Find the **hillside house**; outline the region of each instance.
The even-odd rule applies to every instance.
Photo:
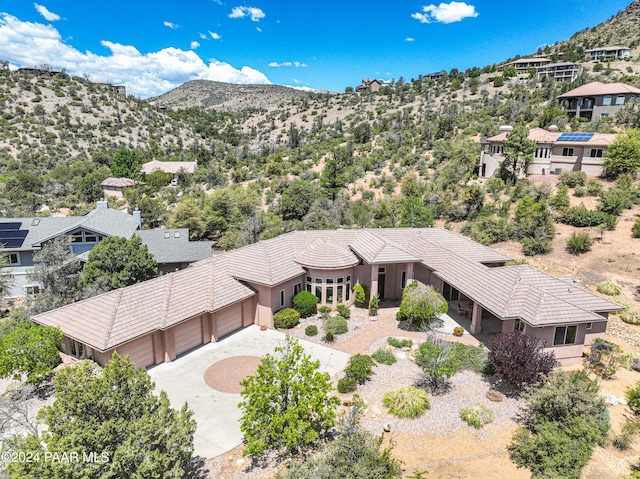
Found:
[[[60,327],[65,335],[63,350],[66,354],[91,358],[104,365],[116,350],[120,355],[129,355],[139,368],[173,360],[196,347],[219,339],[251,324],[273,327],[273,313],[292,305],[293,296],[304,289],[317,296],[320,304],[334,308],[340,304],[350,305],[354,302],[353,285],[360,283],[381,299],[399,299],[405,286],[414,281],[432,285],[455,307],[458,302],[468,303],[471,314],[471,333],[518,330],[537,338],[565,364],[579,361],[584,345],[605,334],[608,314],[623,307],[582,288],[570,278],[555,278],[527,265],[505,266],[509,257],[444,229],[391,228],[368,230],[296,231],[217,255],[192,264],[186,269],[128,287],[106,293],[32,317],[37,324]]]
[[[175,271],[184,267],[189,263],[211,257],[210,241],[188,242],[188,230],[161,230],[157,232],[141,231],[142,220],[140,211],[136,210],[132,215],[110,208],[106,201],[99,201],[95,209],[82,216],[54,217],[3,218],[0,222],[0,243],[8,259],[6,270],[12,273],[15,280],[8,297],[21,297],[38,290],[38,285],[30,281],[27,276],[34,264],[33,255],[50,241],[62,235],[70,237],[70,251],[85,262],[89,251],[105,237],[118,236],[129,239],[135,234],[139,234],[151,253],[157,253],[156,261],[161,272]],[[159,246],[158,236],[164,239],[165,231],[170,231],[170,240]]]
[[[172,161],[159,161],[154,159],[154,160],[143,164],[141,171],[145,174],[150,174],[158,170],[168,173],[173,174],[173,179],[177,180],[179,172],[181,171],[187,174],[193,174],[197,167],[197,162],[178,161],[180,162]]]
[[[507,63],[502,66],[503,70],[507,68],[511,67],[515,68],[518,75],[522,75],[527,74],[533,69],[537,69],[541,67],[552,63],[551,59],[540,57],[534,57],[532,58],[523,58]]]
[[[617,60],[623,60],[631,56],[631,51],[630,47],[614,46],[608,47],[600,47],[584,51],[584,61],[594,61]]]
[[[578,77],[582,70],[582,66],[576,63],[570,62],[560,62],[556,63],[550,63],[537,68],[536,76],[538,80],[542,80],[546,78],[555,82],[567,82],[569,83],[575,81]]]
[[[95,81],[97,82],[92,82],[93,84],[103,88],[126,96],[126,86],[124,85],[119,85],[104,81]]]
[[[559,96],[558,99],[562,108],[566,111],[570,118],[577,117],[581,117],[593,121],[603,118],[610,117],[614,117],[616,112],[631,102],[640,102],[640,89],[623,83],[610,83],[592,82],[569,91]]]
[[[533,160],[523,174],[558,174],[564,171],[582,171],[591,176],[604,176],[603,163],[608,147],[615,138],[615,134],[587,133],[578,133],[551,131],[539,128],[532,128],[529,133],[529,139],[537,142]],[[511,129],[509,126],[502,126],[499,134],[481,141],[481,150],[479,164],[479,176],[485,178],[492,177],[504,159],[503,154],[503,142]]]
[[[128,178],[115,178],[111,177],[104,180],[101,184],[104,195],[105,198],[111,196],[121,200],[124,196],[124,189],[135,186],[136,182]]]
[[[382,86],[384,82],[380,80],[374,79],[363,79],[361,85],[356,87],[356,92],[362,93],[365,92],[375,92],[379,91]]]

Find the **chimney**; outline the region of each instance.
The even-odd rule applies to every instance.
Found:
[[[96,202],[96,209],[107,209],[109,208],[108,203],[106,200],[101,200]]]
[[[502,125],[499,127],[499,131],[502,132],[508,132],[514,129],[513,128],[513,127],[509,125]]]
[[[557,125],[550,125],[548,128],[549,131],[552,132],[557,132],[559,129]]]
[[[137,224],[139,229],[142,229],[142,221],[141,214],[140,210],[136,207],[132,215],[134,220]]]

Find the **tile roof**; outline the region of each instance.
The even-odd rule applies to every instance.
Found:
[[[104,180],[101,184],[101,186],[122,187],[128,187],[133,186],[137,183],[135,181],[128,178],[113,178],[111,177]]]
[[[211,244],[209,241],[189,241],[189,230],[185,228],[183,229],[145,230],[138,230],[135,234],[141,237],[142,241],[148,248],[158,263],[170,263],[193,262],[202,260],[211,257],[212,253]]]
[[[175,174],[181,169],[184,169],[185,173],[193,174],[197,166],[197,162],[177,162],[163,161],[153,160],[142,165],[142,172],[146,174],[150,174],[157,170],[160,170],[168,173]]]
[[[537,143],[544,143],[564,145],[574,145],[574,144],[594,146],[607,146],[613,142],[616,136],[615,134],[605,133],[594,133],[592,137],[587,141],[558,141],[558,139],[564,132],[553,132],[540,128],[534,128],[529,131],[528,139],[535,141]],[[503,142],[509,132],[504,130],[497,135],[488,138],[483,142],[499,143]]]
[[[324,238],[316,238],[310,245],[295,256],[294,261],[299,264],[306,267],[320,269],[332,269],[345,268],[359,264],[359,259],[349,249],[341,245],[329,242]]]
[[[612,83],[592,82],[576,88],[558,96],[558,98],[564,98],[579,97],[591,95],[623,94],[627,93],[640,94],[640,89],[623,83]]]

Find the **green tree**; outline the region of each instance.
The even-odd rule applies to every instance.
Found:
[[[618,134],[612,144],[608,148],[606,157],[603,164],[607,176],[615,178],[623,174],[629,174],[635,177],[636,173],[640,168],[640,130],[635,130],[631,129],[623,133]]]
[[[193,198],[186,197],[176,207],[168,220],[167,225],[170,228],[189,228],[189,239],[199,239],[204,236],[206,229],[206,224],[204,220],[202,212]]]
[[[503,142],[503,155],[504,159],[500,166],[500,177],[504,179],[510,179],[514,184],[522,172],[526,173],[527,167],[533,159],[533,154],[536,148],[536,142],[528,139],[529,133],[529,129],[523,125],[518,125],[511,130],[506,136]]]
[[[415,196],[409,196],[404,198],[400,223],[400,227],[428,227],[434,225],[434,219],[430,210],[423,205],[421,199]]]
[[[417,282],[413,282],[406,286],[403,292],[399,310],[396,316],[398,321],[407,320],[421,327],[428,327],[431,321],[448,311],[448,304],[445,298],[434,289],[432,285],[426,286]]]
[[[44,457],[46,453],[78,452],[79,456],[97,454],[96,460],[79,463],[72,461],[53,461],[15,462],[9,465],[10,476],[17,479],[40,477],[55,477],[97,479],[102,478],[153,478],[182,479],[193,454],[193,440],[196,424],[186,403],[179,411],[172,408],[164,390],[156,396],[153,383],[145,370],[137,370],[128,357],[122,358],[116,353],[102,371],[89,360],[59,372],[54,381],[56,399],[52,405],[44,407],[39,413],[39,418],[48,428],[38,436],[31,434],[19,445],[19,452]]]
[[[23,319],[16,323],[9,333],[0,338],[0,378],[10,377],[20,381],[24,375],[28,383],[38,385],[46,378],[61,361],[58,349],[63,339],[63,333],[57,328],[39,326],[29,320]]]
[[[104,193],[101,184],[104,180],[110,176],[110,170],[106,166],[102,166],[81,177],[76,190],[76,194],[81,201],[88,203],[94,203],[104,197]]]
[[[4,269],[8,263],[8,259],[1,245],[0,248],[0,299],[1,299],[8,295],[14,283],[14,277],[10,270]]]
[[[319,192],[316,185],[302,179],[298,179],[284,189],[278,201],[277,210],[283,220],[302,220],[309,210],[314,201],[319,198]]]
[[[142,152],[137,149],[130,149],[124,148],[119,150],[115,153],[113,161],[110,166],[112,174],[115,177],[122,178],[120,177],[133,179],[140,176],[140,171],[144,160]]]
[[[320,186],[328,197],[334,202],[339,191],[344,188],[347,182],[345,174],[346,162],[348,155],[347,149],[343,147],[339,147],[329,156],[325,157],[325,165],[319,181]]]
[[[243,412],[239,426],[247,441],[243,454],[262,455],[268,450],[296,452],[318,440],[321,433],[334,427],[336,417],[335,408],[340,402],[337,397],[328,395],[332,388],[329,374],[319,372],[320,362],[311,360],[297,340],[287,334],[284,346],[275,348],[276,356],[267,354],[263,357],[255,375],[242,379],[241,384],[244,389],[241,394],[243,399],[239,406]]]
[[[203,218],[206,223],[206,230],[212,236],[219,236],[225,233],[228,229],[240,228],[243,224],[246,218],[254,213],[261,200],[259,194],[253,189],[241,187],[236,187],[232,188],[225,188],[217,190],[205,197],[203,207]]]
[[[148,250],[147,246],[142,243],[142,239],[138,236],[134,236],[129,240],[122,237],[111,237],[105,238],[89,252],[88,260],[84,267],[80,282],[84,288],[92,288],[98,291],[108,291],[132,285],[158,276],[157,264],[153,256]]]

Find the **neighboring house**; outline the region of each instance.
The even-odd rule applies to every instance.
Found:
[[[92,82],[92,83],[105,89],[110,90],[114,92],[122,94],[126,96],[126,86],[124,85],[119,85],[104,81],[95,81],[97,82]]]
[[[64,235],[69,236],[71,252],[79,257],[82,261],[86,261],[89,251],[105,237],[118,236],[129,239],[135,234],[139,234],[143,242],[154,255],[160,272],[168,272],[183,268],[189,263],[212,256],[209,242],[189,242],[187,229],[171,230],[140,230],[142,222],[140,211],[136,210],[132,215],[110,208],[106,201],[99,201],[95,209],[82,216],[58,217],[3,218],[0,222],[0,241],[9,260],[6,269],[14,275],[15,281],[8,297],[20,297],[38,290],[38,285],[28,281],[27,274],[34,264],[33,255],[47,243],[57,237]],[[163,246],[159,245],[159,237],[164,239],[166,232],[171,232],[171,237]]]
[[[426,75],[424,76],[427,78],[434,81],[437,81],[448,76],[448,75],[446,71],[441,71],[437,72],[433,72]]]
[[[145,174],[150,174],[157,170],[172,174],[174,179],[178,179],[178,174],[181,170],[188,174],[192,174],[196,171],[197,163],[195,162],[177,162],[153,160],[142,165],[142,172]]]
[[[615,46],[609,47],[599,47],[594,49],[586,50],[584,53],[584,61],[598,61],[614,59],[620,59],[618,60],[629,58],[631,55],[631,50],[629,47]]]
[[[514,67],[519,75],[524,74],[528,74],[531,69],[538,69],[538,68],[552,63],[552,60],[547,58],[535,57],[533,58],[524,58],[520,59],[507,63],[502,66],[503,70],[510,67]]]
[[[189,241],[189,229],[184,228],[180,229],[144,230],[137,230],[135,234],[141,237],[142,241],[153,255],[158,265],[159,271],[164,274],[184,269],[191,263],[211,257],[212,253],[211,243],[208,241]]]
[[[44,68],[33,66],[28,66],[26,67],[18,68],[17,72],[23,74],[30,74],[36,76],[55,76],[64,75],[64,70],[57,70],[49,68]]]
[[[112,196],[119,199],[124,197],[124,188],[135,186],[136,182],[128,178],[113,178],[111,177],[104,180],[101,184],[103,191],[105,197]]]
[[[562,107],[567,113],[570,118],[575,117],[581,117],[593,121],[607,117],[613,117],[617,111],[624,107],[627,103],[640,101],[640,89],[623,83],[610,83],[592,82],[569,91],[559,96],[558,99]]]
[[[381,80],[373,79],[363,79],[361,85],[356,87],[356,92],[376,92],[380,90],[381,86],[383,86],[383,82]]]
[[[214,341],[251,324],[273,327],[273,312],[292,306],[292,298],[304,288],[317,296],[320,304],[334,308],[340,304],[350,305],[354,302],[353,287],[357,282],[366,285],[372,296],[399,301],[405,285],[415,281],[432,285],[454,305],[461,301],[469,302],[472,311],[471,334],[518,330],[541,339],[563,364],[579,361],[585,344],[605,335],[608,313],[624,308],[580,287],[571,278],[555,278],[526,265],[504,266],[509,257],[444,229],[436,228],[362,229],[361,230],[296,231],[200,261],[183,270],[128,287],[106,293],[32,317],[37,324],[61,327],[65,335],[63,352],[80,357],[89,357],[103,365],[115,352],[130,355],[139,368],[170,361],[196,347]]]
[[[582,171],[591,176],[604,176],[603,163],[609,146],[615,138],[616,134],[586,133],[578,133],[551,131],[539,128],[534,128],[530,130],[528,138],[536,142],[533,161],[528,166],[526,174],[558,174],[564,171]],[[512,127],[502,126],[499,134],[481,141],[481,149],[479,165],[479,176],[485,178],[492,177],[504,159],[503,154],[503,142]]]
[[[538,68],[536,74],[538,81],[547,78],[556,82],[572,82],[577,79],[582,70],[582,66],[576,63],[570,62],[560,62],[558,63],[550,63]]]

